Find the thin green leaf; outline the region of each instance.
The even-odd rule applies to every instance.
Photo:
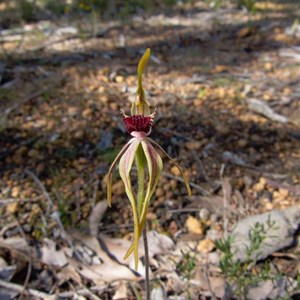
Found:
[[[112,189],[112,172],[117,163],[120,158],[124,153],[130,145],[135,139],[131,139],[121,150],[118,155],[117,155],[110,168],[107,175],[107,196],[108,204],[111,208]]]

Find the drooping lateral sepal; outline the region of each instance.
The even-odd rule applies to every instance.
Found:
[[[149,180],[145,197],[142,210],[140,217],[140,231],[142,231],[146,217],[147,210],[149,206],[151,198],[153,195],[155,191],[160,177],[162,172],[163,167],[163,163],[161,158],[157,151],[155,149],[151,144],[149,138],[145,139],[141,142],[147,162],[149,175]]]
[[[164,155],[176,166],[180,173],[183,179],[186,186],[186,188],[188,192],[189,197],[193,196],[192,195],[192,192],[189,184],[189,180],[186,177],[181,168],[166,152],[162,147],[153,140],[151,138],[147,138],[150,142],[163,152]]]
[[[111,165],[107,175],[107,196],[108,204],[111,208],[112,189],[112,172],[116,165],[119,160],[124,153],[130,145],[134,140],[135,139],[131,139],[128,143],[126,143],[124,147],[121,150]]]
[[[137,207],[135,198],[132,190],[132,186],[131,182],[130,173],[136,154],[136,153],[141,141],[138,139],[133,139],[133,140],[123,155],[120,160],[119,167],[119,171],[120,175],[125,187],[125,191],[130,201],[133,213],[134,225],[133,247],[135,264],[136,270],[138,266],[138,241],[140,236],[139,229],[139,219]]]
[[[155,149],[151,144],[148,138],[144,138],[141,142],[142,147],[147,164],[149,174],[149,178],[147,188],[146,194],[143,202],[141,212],[139,218],[140,218],[139,225],[139,234],[140,236],[145,225],[146,219],[147,210],[149,206],[152,195],[153,196],[163,169],[163,164],[162,160],[160,156]],[[124,257],[127,258],[131,254],[134,249],[133,243]]]

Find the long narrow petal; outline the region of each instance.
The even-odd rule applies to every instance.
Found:
[[[133,245],[135,265],[136,270],[138,266],[138,241],[140,236],[139,229],[139,220],[137,207],[134,195],[133,194],[131,182],[130,174],[136,153],[141,141],[135,138],[134,140],[120,159],[119,168],[120,175],[125,187],[125,191],[130,201],[132,207],[134,222],[134,230]]]
[[[108,172],[107,177],[108,175],[107,188],[107,196],[108,204],[111,208],[112,189],[112,172],[117,163],[120,158],[124,153],[130,145],[135,139],[131,139],[121,150],[113,162]]]
[[[162,172],[163,167],[163,163],[161,158],[157,152],[147,139],[144,139],[141,143],[146,159],[148,167],[149,175],[149,180],[145,197],[143,204],[142,211],[140,215],[139,228],[139,238],[143,230],[144,225],[145,225],[147,209],[149,205],[151,198],[155,191],[157,184]],[[126,258],[132,253],[134,249],[133,243],[126,253]]]
[[[185,183],[188,193],[188,194],[190,198],[192,194],[188,179],[187,179],[182,170],[180,166],[168,155],[162,147],[153,140],[151,138],[147,138],[151,143],[157,147],[162,151],[164,155],[166,155],[171,162],[177,167],[180,172],[183,179]]]

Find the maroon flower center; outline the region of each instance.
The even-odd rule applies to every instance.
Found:
[[[134,115],[132,116],[125,116],[123,119],[125,126],[128,132],[130,133],[134,131],[149,133],[153,122],[153,117],[151,116]]]

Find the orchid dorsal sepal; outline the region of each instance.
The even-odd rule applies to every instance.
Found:
[[[150,115],[150,110],[148,102],[146,101],[146,97],[145,92],[143,88],[142,81],[142,76],[150,55],[150,49],[148,48],[143,55],[139,62],[137,70],[138,76],[138,84],[136,94],[136,98],[132,105],[131,112],[132,115],[142,115],[146,116]]]

